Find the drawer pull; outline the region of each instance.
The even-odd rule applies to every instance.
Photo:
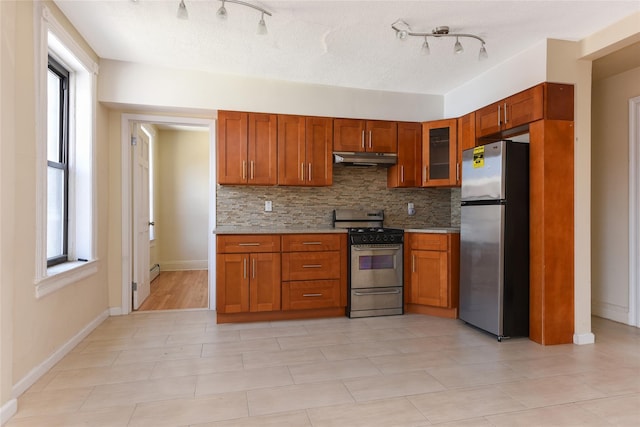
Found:
[[[320,293],[310,293],[308,294],[303,294],[303,297],[320,297],[324,295]]]
[[[390,291],[384,291],[364,292],[354,292],[355,295],[358,296],[379,295],[382,295],[399,294],[401,290],[394,290]]]
[[[259,246],[262,244],[258,243],[239,243],[238,246]]]
[[[306,268],[320,268],[323,266],[319,264],[315,264],[313,265],[304,265],[301,267]]]
[[[320,245],[323,243],[321,242],[314,241],[310,242],[302,242],[303,245]]]

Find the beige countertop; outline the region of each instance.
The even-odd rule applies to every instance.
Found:
[[[241,226],[243,227],[233,226],[218,226],[213,230],[213,234],[311,234],[334,233],[347,233],[346,229],[335,228],[331,227],[310,228],[288,227],[263,227],[259,226],[253,227]]]
[[[213,234],[300,234],[347,233],[346,229],[327,227],[312,228],[286,227],[264,227],[258,226],[254,227],[246,226],[218,226],[213,230]],[[405,232],[418,233],[459,233],[461,229],[453,227],[427,227],[423,228],[416,228],[404,229]],[[397,229],[402,227],[393,227]]]

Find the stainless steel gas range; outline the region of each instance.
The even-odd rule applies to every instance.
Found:
[[[383,227],[384,217],[384,212],[380,210],[365,211],[350,209],[339,209],[334,211],[334,227],[348,229],[348,267],[349,265],[347,315],[352,318],[403,314],[403,244],[404,230]]]

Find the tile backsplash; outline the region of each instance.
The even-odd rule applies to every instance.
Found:
[[[229,186],[217,185],[217,226],[316,228],[332,226],[332,211],[337,208],[382,208],[385,212],[385,226],[393,226],[401,228],[414,228],[459,226],[459,207],[456,219],[452,213],[451,207],[456,198],[453,193],[457,192],[459,201],[459,189],[387,189],[387,169],[380,167],[349,167],[342,165],[334,165],[333,186],[327,187]],[[413,217],[407,215],[407,206],[409,202],[414,203],[416,213]],[[272,201],[273,207],[272,212],[264,212],[265,201]]]

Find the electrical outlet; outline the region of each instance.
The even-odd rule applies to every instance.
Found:
[[[407,211],[409,216],[411,216],[415,215],[416,211],[415,210],[414,203],[408,203]]]
[[[272,201],[265,201],[265,212],[272,212]]]

